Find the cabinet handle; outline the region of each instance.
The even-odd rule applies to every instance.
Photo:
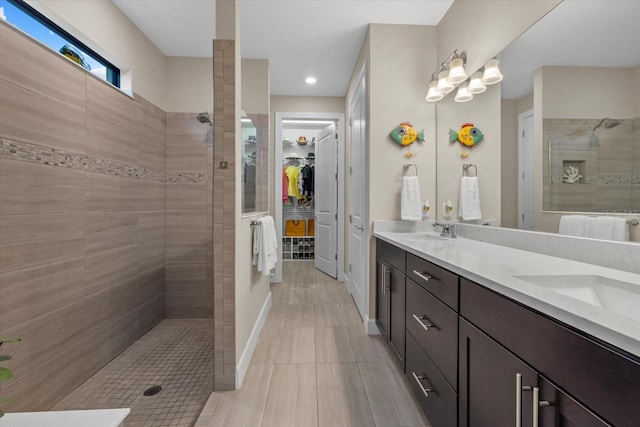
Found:
[[[439,281],[441,279],[432,276],[428,274],[425,272],[418,272],[417,270],[413,270],[413,273],[422,279],[426,282],[428,282],[431,280],[437,280]]]
[[[522,373],[516,373],[516,420],[515,427],[522,427],[522,391],[531,391],[533,387],[529,386],[522,386]]]
[[[415,380],[418,384],[419,386],[426,398],[430,397],[429,396],[428,392],[435,392],[435,390],[434,389],[426,388],[423,387],[421,380],[425,379],[429,379],[423,376],[417,376],[415,372],[411,372]]]
[[[551,406],[550,402],[546,401],[539,401],[539,387],[533,387],[533,427],[539,427],[539,408],[543,406]]]
[[[391,281],[387,282],[387,275],[391,273],[391,272],[387,267],[385,264],[381,264],[381,273],[382,277],[381,284],[381,291],[382,295],[386,295],[386,291],[390,290],[391,285],[390,282]]]
[[[413,314],[413,318],[427,331],[432,327],[437,329],[427,317],[423,315],[419,317],[415,314]]]

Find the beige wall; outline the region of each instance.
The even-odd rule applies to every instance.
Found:
[[[501,227],[518,228],[518,166],[519,162],[518,153],[518,121],[517,100],[501,100],[501,212]]]
[[[371,24],[369,30],[369,41],[370,45],[368,98],[367,179],[368,184],[366,201],[369,221],[400,218],[400,193],[404,163],[413,163],[417,165],[422,198],[436,199],[436,142],[435,105],[425,102],[427,72],[437,67],[436,27]],[[410,159],[404,157],[405,150],[390,140],[389,133],[403,121],[410,121],[417,130],[425,130],[425,143],[416,142],[413,149],[416,155]],[[374,241],[370,239],[369,272],[369,284],[375,283]],[[369,317],[375,317],[375,294],[369,286]],[[358,79],[360,70],[356,67],[353,78]],[[417,52],[409,62],[406,57]]]
[[[15,379],[0,384],[0,395],[12,397],[2,408],[9,411],[36,411],[49,409],[163,318],[165,313],[165,187],[163,179],[165,167],[165,112],[137,95],[135,100],[0,21],[0,58],[14,58],[10,61],[0,61],[0,137],[5,138],[0,149],[0,334],[6,337],[21,337],[23,341],[10,350],[14,358],[6,364],[15,371]]]
[[[453,93],[438,103],[438,144],[437,153],[438,165],[437,169],[438,193],[438,200],[437,209],[438,219],[442,219],[442,204],[447,200],[451,200],[453,207],[452,220],[458,220],[459,194],[462,171],[462,164],[470,163],[476,165],[480,189],[482,214],[482,220],[496,220],[500,224],[501,216],[501,138],[500,85],[488,86],[487,91],[475,97],[472,101],[465,103],[456,103],[453,98]],[[466,122],[470,122],[480,129],[485,138],[476,146],[466,149],[469,155],[465,160],[460,157],[462,145],[457,142],[449,143],[449,129],[460,130],[461,125]]]
[[[89,1],[47,0],[26,0],[29,4],[122,70],[124,82],[130,78],[132,90],[166,111],[165,70],[165,57],[112,2],[107,0]],[[130,77],[125,75],[131,71]]]
[[[236,365],[240,361],[257,319],[270,291],[270,277],[260,274],[252,264],[252,236],[253,228],[249,223],[265,213],[243,216],[240,203],[236,211],[238,216],[236,234],[236,286],[235,290],[236,306]],[[264,59],[243,59],[241,64],[242,82],[242,110],[251,116],[256,115],[264,115],[264,126],[267,126],[270,100],[269,93],[269,61]],[[237,145],[237,157],[238,165],[242,165],[240,157],[242,150]],[[237,186],[236,199],[241,199],[241,186]],[[268,185],[268,180],[264,189],[273,187]],[[266,129],[265,136],[270,133]],[[263,141],[269,146],[269,141]]]
[[[211,58],[175,57],[166,57],[166,106],[165,110],[168,112],[197,112],[208,111],[211,117],[213,108],[213,63]]]
[[[467,70],[473,70],[479,69],[490,59],[495,56],[526,30],[561,2],[561,0],[538,0],[534,1],[520,0],[515,1],[493,0],[456,0],[438,25],[437,30],[438,39],[437,43],[438,60],[442,61],[456,49],[467,52],[468,57]]]

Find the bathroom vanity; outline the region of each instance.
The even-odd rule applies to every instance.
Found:
[[[640,274],[580,262],[465,238],[447,239],[430,232],[407,232],[373,231],[376,238],[377,322],[433,426],[640,426],[640,420],[640,323]]]

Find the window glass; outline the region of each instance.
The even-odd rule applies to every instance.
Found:
[[[51,49],[65,56],[99,78],[112,84],[120,88],[120,73],[119,69],[95,53],[85,45],[62,29],[21,0],[0,0],[0,19],[11,24],[45,45]]]

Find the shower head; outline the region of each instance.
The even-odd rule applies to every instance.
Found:
[[[619,125],[620,123],[619,121],[610,119],[611,118],[606,117],[601,120],[597,125],[593,126],[592,127],[592,131],[594,131],[603,126],[604,126],[605,129],[610,129],[615,127]]]
[[[212,125],[208,112],[204,111],[206,112],[199,113],[196,118],[199,122],[204,124],[205,123],[211,125]]]

